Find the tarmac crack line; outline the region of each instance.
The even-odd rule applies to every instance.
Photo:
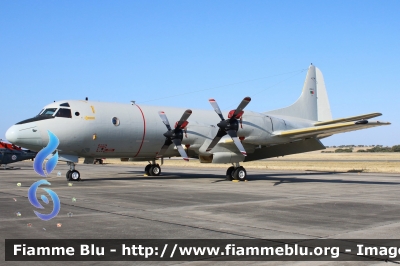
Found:
[[[241,234],[237,234],[229,232],[224,232],[226,231],[212,229],[198,226],[181,224],[182,223],[176,223],[168,221],[164,221],[159,219],[155,219],[143,217],[137,215],[121,214],[123,213],[105,211],[92,208],[85,207],[73,205],[65,204],[67,205],[77,207],[83,209],[94,211],[111,214],[114,215],[139,219],[147,221],[151,221],[156,222],[172,225],[185,227],[189,227],[190,228],[204,230],[217,233],[230,235],[254,239],[258,239],[258,238]]]

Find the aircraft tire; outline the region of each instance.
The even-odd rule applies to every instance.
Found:
[[[75,170],[71,171],[70,171],[69,175],[69,179],[67,180],[72,181],[79,181],[81,180],[79,171]]]
[[[149,171],[151,176],[159,176],[161,173],[161,167],[157,164],[153,165],[152,165]]]
[[[234,172],[234,174],[233,175],[235,180],[239,180],[242,181],[246,180],[247,174],[247,173],[244,167],[238,167]]]
[[[69,169],[66,173],[66,178],[69,182],[70,178],[69,175],[71,171]]]
[[[235,170],[233,166],[232,166],[228,168],[226,174],[226,180],[230,180],[229,181],[233,180],[233,178],[234,170]]]
[[[145,174],[148,176],[152,175],[150,173],[150,169],[152,166],[153,165],[149,164],[145,167]]]
[[[103,164],[103,159],[95,159],[93,163],[94,164]]]

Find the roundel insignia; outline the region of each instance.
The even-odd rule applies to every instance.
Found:
[[[17,156],[16,155],[12,155],[11,159],[14,160],[18,159],[17,158]]]

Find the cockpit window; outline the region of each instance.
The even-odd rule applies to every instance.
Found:
[[[57,109],[58,108],[46,108],[48,109],[43,109],[38,115],[32,118],[27,119],[19,122],[16,124],[24,124],[28,123],[33,122],[44,120],[52,119],[55,117],[53,116]]]
[[[38,116],[45,110],[43,109],[39,112]]]
[[[49,109],[45,109],[40,115],[41,116],[53,116],[53,115],[57,109],[58,108],[47,108]]]
[[[60,106],[66,107],[70,107],[69,103],[64,103],[60,104]]]
[[[70,109],[62,108],[60,108],[56,114],[55,116],[58,117],[72,118],[71,111]]]

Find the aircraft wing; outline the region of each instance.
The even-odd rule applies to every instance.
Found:
[[[361,120],[369,119],[383,115],[380,113],[368,113],[370,114],[366,114],[355,116],[349,117],[326,121],[320,122],[318,122],[313,125],[318,126],[319,126],[331,124],[334,124],[342,122],[358,121]]]
[[[293,138],[294,139],[308,137],[315,137],[320,138],[332,135],[334,134],[348,132],[367,128],[386,125],[390,125],[392,123],[386,122],[362,120],[355,122],[350,122],[338,123],[327,125],[318,126],[305,128],[289,130],[274,133],[275,135]]]

